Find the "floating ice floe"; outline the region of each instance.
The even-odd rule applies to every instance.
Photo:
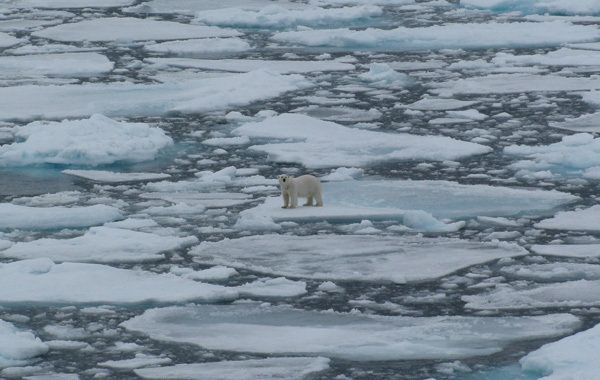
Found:
[[[271,354],[319,355],[361,361],[424,359],[446,359],[488,355],[501,351],[505,346],[516,341],[563,335],[580,326],[579,319],[569,314],[559,314],[531,317],[432,317],[428,318],[396,317],[297,310],[282,306],[262,306],[254,304],[210,305],[151,309],[121,324],[124,328],[146,334],[156,340],[196,344],[208,349]]]
[[[600,89],[600,78],[578,77],[568,77],[551,74],[546,75],[524,74],[490,74],[490,75],[453,80],[433,84],[432,92],[445,96],[451,96],[455,94],[502,94],[528,92],[547,92],[576,91]]]
[[[531,46],[551,46],[563,43],[592,41],[600,37],[600,32],[595,27],[576,25],[562,21],[536,23],[526,22],[496,23],[498,22],[449,24],[426,27],[417,27],[411,28],[401,27],[387,30],[370,28],[363,30],[338,29],[287,31],[274,34],[272,38],[276,41],[290,44],[310,46],[327,46],[352,49],[359,48],[367,48],[373,50],[420,50],[450,48],[481,48]],[[475,34],[479,38],[470,38]]]
[[[284,298],[300,296],[306,293],[306,283],[302,281],[294,281],[281,277],[277,278],[267,278],[261,279],[235,287],[241,297],[253,297],[276,298]]]
[[[600,348],[600,324],[589,329],[564,338],[556,342],[549,343],[523,357],[520,361],[521,366],[523,370],[531,372],[544,374],[542,380],[566,380],[570,379],[585,380],[595,380],[600,372],[600,364],[597,359],[597,353]]]
[[[568,1],[556,0],[523,0],[519,1],[509,0],[461,0],[460,3],[463,6],[484,9],[488,9],[497,12],[513,12],[517,11],[526,14],[546,14],[546,13],[563,15],[568,14],[587,15],[600,14],[600,3],[594,0],[572,0]]]
[[[307,7],[300,9],[290,9],[272,2],[272,5],[259,9],[227,8],[208,10],[197,13],[195,21],[206,24],[213,25],[242,27],[277,28],[293,27],[297,25],[310,26],[330,26],[347,22],[358,21],[381,15],[383,11],[380,7],[372,5],[365,5],[353,7],[329,8],[313,7]]]
[[[563,245],[555,244],[553,245],[534,245],[530,248],[533,252],[542,255],[559,256],[572,257],[600,257],[600,244],[581,244],[571,245],[567,244]]]
[[[101,367],[106,367],[116,369],[128,369],[128,370],[147,367],[152,367],[160,365],[169,364],[173,361],[167,357],[156,356],[139,353],[132,359],[110,360],[98,363],[97,365]]]
[[[294,236],[286,235],[256,235],[235,239],[227,239],[217,242],[203,242],[189,251],[196,262],[209,265],[218,264],[272,275],[323,280],[349,281],[389,282],[402,283],[426,281],[441,277],[469,266],[502,258],[524,255],[527,251],[515,245],[474,243],[458,239],[449,239],[439,238],[433,239],[391,236],[341,235]]]
[[[134,13],[151,14],[156,13],[167,14],[174,13],[191,15],[195,15],[202,12],[227,8],[233,8],[247,10],[253,10],[257,11],[273,4],[272,0],[205,0],[201,1],[191,0],[152,0],[142,4],[124,9],[125,13]],[[285,0],[279,0],[276,4],[287,9],[304,9],[307,5],[300,3],[292,2]]]
[[[22,127],[17,127],[15,135],[17,140],[14,144],[0,146],[0,166],[20,166],[46,163],[72,165],[89,165],[93,166],[118,162],[137,162],[154,159],[161,150],[173,144],[173,140],[161,129],[144,123],[133,123],[119,122],[99,114],[94,114],[89,119],[77,120],[64,120],[60,122],[34,122]]]
[[[363,166],[382,161],[398,160],[451,160],[491,152],[490,147],[440,136],[421,136],[406,134],[393,134],[346,127],[332,122],[323,121],[309,116],[294,114],[283,114],[258,122],[251,122],[234,129],[233,134],[255,138],[283,139],[287,142],[274,143],[250,146],[251,150],[266,152],[271,160],[278,162],[297,162],[309,168],[318,168],[342,166]],[[298,142],[288,142],[293,139]]]
[[[517,55],[509,53],[497,53],[492,62],[497,65],[501,66],[518,65],[537,65],[560,66],[598,66],[600,63],[600,51],[579,50],[566,48],[562,48],[557,50],[549,52],[545,54],[521,55]]]
[[[23,41],[23,40],[17,38],[5,33],[0,33],[0,48],[4,48],[12,46],[17,44]]]
[[[158,53],[165,53],[183,56],[197,56],[222,53],[242,52],[251,49],[250,44],[239,38],[233,37],[231,38],[210,38],[187,40],[170,41],[161,43],[145,45],[144,49],[151,52]]]
[[[189,38],[228,37],[236,37],[242,34],[234,30],[208,26],[186,24],[175,22],[125,17],[109,17],[62,24],[31,33],[33,36],[60,41],[128,41],[161,40],[173,40]]]
[[[30,207],[5,203],[0,203],[0,229],[46,229],[77,228],[86,227],[101,224],[122,218],[122,212],[117,208],[105,205],[98,205],[79,207],[64,207],[60,206],[50,207]]]
[[[0,301],[4,303],[49,304],[77,304],[96,303],[125,304],[151,302],[163,303],[196,301],[209,302],[231,300],[238,296],[237,289],[201,283],[178,277],[171,274],[158,274],[150,272],[122,269],[100,264],[68,263],[56,264],[48,258],[19,261],[0,265]]]
[[[102,227],[93,227],[82,236],[69,239],[55,239],[45,238],[27,242],[17,242],[9,248],[0,252],[0,256],[18,259],[29,259],[46,257],[56,262],[90,262],[105,263],[155,261],[166,258],[161,252],[173,250],[197,243],[197,237],[190,237],[164,236],[153,233],[141,232],[120,228],[100,226]]]
[[[83,77],[99,75],[113,70],[113,63],[109,61],[107,57],[101,54],[95,53],[62,53],[60,54],[43,54],[11,56],[0,56],[0,79],[33,78],[41,76],[62,77]]]
[[[0,368],[15,366],[25,365],[29,360],[46,353],[49,349],[48,345],[44,343],[31,332],[22,330],[17,328],[11,323],[1,320],[0,321],[0,353]]]
[[[568,230],[593,231],[600,231],[600,205],[596,205],[589,208],[572,211],[564,211],[558,212],[553,218],[542,220],[534,226],[537,228],[549,229]]]
[[[433,111],[454,110],[468,107],[480,103],[477,101],[466,101],[454,99],[444,98],[423,98],[411,104],[405,106],[406,108],[423,111]]]
[[[252,195],[242,193],[220,192],[196,192],[182,191],[180,192],[160,192],[144,193],[140,194],[140,198],[153,199],[160,199],[177,204],[182,203],[191,207],[200,206],[208,208],[217,208],[230,207],[245,204],[252,201]]]
[[[500,269],[501,273],[509,276],[527,280],[548,282],[549,281],[566,281],[583,279],[588,280],[596,280],[600,279],[600,265],[573,263],[556,262],[556,263],[541,264],[519,265],[505,266]]]
[[[401,88],[414,83],[412,78],[405,74],[396,72],[388,65],[384,63],[374,63],[369,66],[369,71],[359,75],[359,78],[364,81],[369,82],[373,87],[392,88]]]
[[[579,132],[596,133],[600,132],[600,112],[595,112],[597,113],[583,115],[579,117],[567,119],[562,122],[552,122],[549,124],[551,127],[574,131]]]
[[[249,72],[254,70],[265,69],[271,72],[282,74],[295,73],[305,73],[327,71],[352,71],[355,67],[351,64],[335,61],[307,61],[293,60],[295,61],[277,60],[243,59],[206,59],[172,58],[149,58],[144,61],[160,66],[169,66],[189,68],[237,72]]]
[[[182,82],[155,84],[110,83],[112,84],[97,83],[56,86],[40,86],[32,85],[13,87],[0,87],[0,119],[5,120],[10,119],[27,120],[37,118],[53,119],[75,117],[87,117],[98,112],[108,116],[157,116],[172,112],[192,113],[219,110],[277,96],[289,91],[310,87],[311,83],[298,74],[284,76],[261,70],[242,74],[227,75],[223,77],[191,79]]]
[[[330,360],[322,357],[283,357],[279,358],[253,359],[248,360],[209,362],[205,363],[179,364],[172,366],[138,369],[134,373],[144,379],[152,379],[203,380],[207,379],[214,380],[253,380],[260,379],[283,380],[305,380],[315,374],[328,369]]]
[[[375,219],[399,219],[404,224],[417,230],[442,232],[446,230],[455,230],[462,227],[462,222],[445,224],[435,218],[447,218],[456,219],[480,216],[511,216],[552,213],[558,206],[572,202],[580,198],[570,194],[554,191],[532,190],[482,185],[463,185],[446,181],[409,181],[384,180],[380,181],[348,181],[324,183],[323,188],[325,207],[301,207],[294,209],[281,209],[282,197],[267,197],[264,203],[240,213],[240,219],[243,226],[249,228],[254,223],[272,221],[350,220]]]
[[[529,288],[516,288],[510,285],[502,285],[498,286],[493,290],[487,293],[476,295],[468,295],[462,296],[462,300],[466,303],[465,307],[469,309],[486,310],[536,309],[554,307],[579,307],[600,306],[600,280],[579,280],[533,286]]]
[[[310,105],[308,106],[300,107],[291,111],[295,113],[301,113],[314,118],[329,121],[354,122],[367,122],[376,120],[382,117],[383,113],[375,108],[371,108],[367,110],[345,106],[326,107],[315,105]]]
[[[54,0],[50,1],[44,0],[16,0],[10,2],[8,5],[13,8],[55,8],[59,9],[64,8],[85,8],[92,7],[96,8],[117,7],[131,5],[136,0]]]
[[[96,182],[111,183],[122,183],[144,181],[152,181],[166,179],[172,177],[168,174],[164,173],[140,173],[134,172],[130,173],[124,172],[117,172],[97,170],[75,170],[69,169],[67,170],[63,170],[62,173],[69,175],[86,179]]]

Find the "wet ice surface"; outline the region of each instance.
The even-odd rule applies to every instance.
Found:
[[[598,136],[600,12],[595,1],[544,1],[464,0],[464,7],[442,1],[382,0],[255,1],[131,0],[18,0],[0,4],[0,338],[12,347],[0,347],[0,378],[78,378],[358,379],[561,379],[577,370],[578,379],[596,379],[595,343],[600,317],[600,223],[597,191],[600,169]],[[324,178],[325,208],[283,209],[275,177],[281,173],[300,175],[308,172]]]

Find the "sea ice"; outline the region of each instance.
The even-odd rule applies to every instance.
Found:
[[[553,307],[575,307],[600,306],[600,280],[579,280],[540,285],[533,286],[535,287],[521,289],[506,285],[497,286],[494,290],[484,294],[461,296],[462,300],[466,303],[465,307],[469,309],[486,310],[535,309]]]
[[[214,192],[199,192],[177,191],[175,192],[162,192],[144,193],[140,194],[140,198],[153,199],[161,199],[173,203],[182,203],[191,207],[200,206],[208,208],[219,208],[236,206],[253,201],[251,195],[240,193]]]
[[[37,356],[45,354],[49,349],[48,345],[44,343],[31,332],[22,330],[15,327],[12,323],[0,320],[0,368],[11,366],[25,365],[29,360]]]
[[[12,0],[8,5],[14,8],[55,8],[59,9],[64,8],[87,8],[92,7],[96,8],[113,7],[117,7],[131,5],[136,0],[53,0],[50,2],[46,0]]]
[[[600,265],[573,263],[555,262],[557,263],[539,264],[532,264],[525,266],[521,265],[505,266],[500,269],[501,273],[517,278],[535,281],[564,281],[584,279],[587,280],[596,280],[600,279]]]
[[[555,342],[549,343],[523,357],[520,361],[521,366],[523,370],[544,374],[542,380],[567,380],[571,379],[584,380],[595,380],[600,372],[600,364],[597,359],[597,353],[600,348],[600,324],[589,329],[567,337]]]
[[[317,72],[328,71],[351,71],[355,69],[354,65],[331,60],[329,61],[306,61],[296,60],[292,61],[280,60],[240,59],[206,59],[172,58],[149,58],[145,61],[160,66],[169,66],[210,70],[214,70],[236,72],[248,72],[261,69],[280,74]]]
[[[52,207],[30,207],[5,203],[0,203],[0,229],[46,229],[77,228],[86,227],[101,224],[122,218],[122,212],[117,208],[105,205],[98,205],[79,207],[64,207],[60,206]]]
[[[289,91],[310,87],[310,83],[298,74],[284,76],[261,70],[252,72],[212,78],[190,79],[184,82],[166,83],[160,84],[100,83],[54,86],[42,86],[30,85],[14,87],[0,87],[0,120],[16,119],[25,120],[44,118],[49,119],[84,117],[99,113],[109,116],[157,116],[172,112],[194,113],[226,109],[233,106],[242,106],[254,101],[275,97]]]
[[[33,36],[60,41],[116,41],[173,40],[189,38],[228,37],[236,37],[242,34],[234,30],[208,26],[186,24],[175,22],[125,17],[107,17],[81,21],[73,23],[67,23],[51,27],[31,33]],[[575,39],[567,42],[576,42]]]
[[[95,303],[124,304],[154,302],[164,303],[197,301],[208,302],[231,300],[238,296],[237,290],[216,285],[206,284],[186,279],[170,274],[158,274],[150,272],[122,269],[100,264],[68,263],[56,264],[49,259],[43,258],[0,264],[0,301],[4,303],[47,304],[84,304]]]
[[[110,360],[98,363],[97,365],[102,367],[106,367],[116,369],[134,369],[148,367],[152,367],[165,364],[169,364],[173,361],[169,358],[139,353],[132,359]]]
[[[140,377],[146,379],[158,379],[163,380],[167,379],[190,380],[254,380],[259,379],[282,380],[305,380],[315,374],[328,369],[330,360],[322,357],[282,357],[278,358],[257,359],[234,361],[226,361],[186,364],[179,364],[172,366],[139,369],[134,371]]]
[[[542,220],[534,226],[537,228],[549,229],[568,230],[593,231],[600,231],[600,205],[597,205],[584,209],[572,211],[564,211],[558,212],[553,218]]]
[[[86,179],[97,182],[112,183],[122,183],[144,181],[150,181],[166,179],[172,177],[168,174],[164,173],[143,173],[117,172],[97,170],[75,170],[69,169],[67,170],[63,170],[62,173]]]
[[[30,55],[8,56],[0,56],[0,79],[36,78],[40,76],[61,77],[86,77],[99,75],[113,70],[113,63],[104,55],[97,53],[79,53],[42,54]]]
[[[542,255],[574,257],[600,257],[600,244],[581,244],[571,245],[556,244],[552,245],[532,245],[531,250],[535,253]]]
[[[577,50],[566,48],[562,48],[557,50],[549,52],[545,54],[521,55],[516,55],[509,53],[497,53],[492,62],[499,66],[522,65],[537,65],[560,66],[596,66],[600,64],[600,51]]]
[[[260,9],[226,8],[202,11],[196,14],[195,20],[203,24],[240,27],[279,28],[293,27],[298,25],[309,26],[329,26],[346,22],[365,20],[375,16],[380,16],[383,12],[380,6],[366,5],[351,7],[331,8],[309,7],[298,9],[290,9],[272,2],[273,4]]]
[[[579,132],[596,133],[600,132],[600,112],[590,114],[586,114],[576,118],[569,118],[562,122],[552,122],[548,124],[552,127]]]
[[[234,37],[232,38],[210,38],[186,40],[169,41],[161,43],[144,45],[144,49],[150,52],[157,53],[165,53],[183,56],[198,56],[222,53],[242,52],[251,49],[250,44],[242,39]]]
[[[196,262],[209,265],[218,264],[267,274],[297,278],[305,278],[323,280],[346,281],[389,282],[401,283],[426,281],[441,277],[469,266],[501,258],[518,256],[526,254],[525,250],[515,245],[474,243],[458,239],[438,238],[433,239],[392,236],[334,235],[295,236],[287,235],[255,235],[236,239],[227,239],[216,242],[203,242],[189,251]],[[279,254],[285,251],[285,255]]]
[[[175,13],[191,15],[195,15],[202,12],[227,8],[240,8],[246,10],[253,10],[257,11],[273,4],[272,0],[204,0],[200,1],[194,0],[152,0],[139,5],[124,9],[124,11],[132,13]],[[278,0],[277,5],[290,9],[304,9],[307,5],[300,3],[292,2],[285,0]]]
[[[19,259],[29,259],[46,257],[56,262],[90,262],[105,263],[150,261],[161,260],[165,257],[161,252],[168,251],[194,244],[198,241],[196,237],[187,237],[165,236],[152,233],[135,231],[119,228],[100,226],[102,227],[93,227],[82,236],[70,239],[55,239],[45,238],[27,242],[16,243],[9,248],[0,252],[0,256]]]
[[[600,31],[590,26],[576,25],[564,21],[537,22],[521,22],[499,23],[495,22],[481,23],[462,23],[410,28],[402,27],[387,30],[370,28],[363,30],[338,29],[287,31],[274,34],[272,38],[276,41],[295,45],[316,46],[324,46],[353,49],[360,48],[367,48],[373,50],[420,50],[450,48],[483,48],[539,46],[549,46],[572,42],[583,42],[595,40],[600,36]],[[479,38],[471,38],[475,34]]]
[[[269,155],[269,159],[278,162],[297,162],[309,168],[318,168],[344,166],[365,166],[379,161],[420,160],[453,160],[478,154],[488,153],[492,150],[485,146],[441,136],[423,136],[377,132],[347,127],[300,114],[284,114],[258,122],[247,123],[235,129],[234,134],[262,139],[284,139],[289,141],[252,146],[248,149],[265,152]],[[290,138],[298,142],[289,142]]]
[[[581,15],[600,14],[600,4],[595,0],[572,0],[568,1],[554,0],[461,0],[460,3],[463,6],[485,9],[489,9],[496,12],[511,12],[518,11],[527,14],[546,14],[546,13],[563,15],[566,14],[577,14]]]
[[[564,335],[580,325],[579,319],[569,314],[558,314],[529,317],[463,317],[459,316],[418,318],[410,317],[394,317],[331,312],[305,311],[283,306],[269,306],[253,304],[236,304],[232,305],[205,305],[151,309],[121,324],[124,328],[147,334],[154,339],[165,341],[197,344],[207,349],[272,354],[320,355],[351,360],[366,361],[422,359],[449,359],[488,355],[501,351],[505,346],[516,341]]]
[[[254,297],[277,298],[285,298],[294,297],[306,294],[306,283],[302,281],[295,281],[289,280],[283,277],[277,278],[265,278],[261,279],[235,287],[238,291],[241,297]]]
[[[17,44],[23,41],[23,40],[17,38],[5,33],[0,32],[0,48],[4,48],[12,46]]]
[[[20,166],[46,163],[72,165],[94,165],[111,164],[117,162],[137,162],[154,159],[161,150],[173,144],[173,140],[161,129],[144,123],[135,123],[119,122],[99,114],[94,114],[89,119],[75,120],[65,120],[58,122],[33,122],[22,127],[17,127],[15,135],[17,140],[14,144],[0,146],[0,166]]]
[[[373,87],[392,88],[400,88],[405,87],[413,83],[411,77],[405,74],[396,72],[388,65],[384,63],[374,63],[369,66],[369,71],[359,75],[359,78],[364,81],[369,82]]]
[[[442,98],[423,98],[411,104],[404,106],[407,108],[424,111],[433,111],[454,110],[468,107],[480,103],[477,101],[466,101],[454,99]]]

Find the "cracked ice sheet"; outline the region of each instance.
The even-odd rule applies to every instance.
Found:
[[[45,354],[49,349],[48,345],[44,343],[31,332],[16,328],[12,323],[0,320],[0,346],[0,368],[24,365],[31,359],[37,356]]]
[[[194,68],[208,70],[213,70],[235,72],[248,72],[261,69],[280,74],[322,72],[331,71],[353,71],[356,67],[351,64],[335,61],[300,61],[245,59],[203,59],[181,58],[148,58],[144,61],[162,67],[166,67],[170,66],[184,68]]]
[[[461,298],[466,304],[464,308],[480,310],[503,310],[526,309],[534,309],[552,307],[581,307],[600,306],[600,280],[578,280],[542,285],[521,289],[513,287],[510,285],[498,285],[493,291],[483,294],[462,296]]]
[[[492,354],[500,351],[507,345],[516,341],[561,335],[569,332],[580,325],[579,319],[569,314],[560,314],[532,317],[432,317],[428,318],[390,317],[329,312],[304,311],[281,306],[262,306],[254,304],[233,304],[235,305],[175,307],[152,309],[120,325],[130,330],[148,334],[151,338],[164,341],[192,343],[209,349],[270,354],[320,355],[358,361],[424,359],[453,359]],[[271,339],[275,335],[279,339]]]
[[[0,48],[4,48],[12,46],[17,44],[23,41],[23,40],[14,37],[8,34],[0,32]]]
[[[64,207],[60,206],[52,207],[31,207],[16,205],[8,203],[1,203],[0,206],[0,229],[46,229],[77,228],[86,227],[101,224],[122,218],[122,212],[117,208],[105,205],[98,205],[79,207]]]
[[[33,78],[42,76],[59,77],[85,77],[99,75],[113,70],[113,63],[109,61],[107,57],[101,54],[95,53],[61,53],[59,54],[45,54],[31,55],[9,56],[0,56],[0,79]]]
[[[569,118],[562,122],[552,122],[548,124],[552,127],[579,132],[597,133],[600,132],[600,111],[592,114],[586,114],[576,118]]]
[[[151,302],[165,303],[198,301],[208,302],[232,300],[239,295],[236,289],[202,283],[178,277],[171,274],[158,274],[151,272],[122,269],[100,264],[68,263],[57,264],[46,258],[25,260],[6,264],[0,264],[0,301],[4,303],[53,304],[77,304],[94,303],[127,304]]]
[[[251,28],[255,27],[264,28],[287,28],[300,25],[313,27],[318,26],[330,27],[334,25],[369,19],[383,14],[382,8],[374,5],[364,5],[352,7],[324,8],[312,6],[301,9],[289,9],[281,6],[276,3],[259,9],[227,8],[204,11],[196,14],[195,21],[203,24],[224,26],[243,27]]]
[[[110,17],[63,24],[51,27],[31,33],[33,36],[60,41],[92,41],[97,42],[161,40],[173,40],[189,38],[228,37],[236,37],[242,34],[234,30],[200,25],[193,25],[167,21],[158,21],[150,19],[143,19],[124,17]]]
[[[83,236],[70,239],[55,239],[45,238],[32,241],[16,243],[9,248],[0,252],[0,256],[17,259],[29,259],[45,257],[57,262],[85,262],[108,263],[154,261],[166,258],[161,252],[174,250],[197,243],[198,239],[192,236],[188,237],[167,236],[151,233],[102,226],[90,228]]]
[[[552,218],[543,220],[536,224],[535,227],[544,229],[561,230],[595,231],[600,231],[600,205],[596,205],[589,208],[572,211],[565,211],[559,212]]]
[[[96,113],[101,113],[108,116],[157,116],[172,112],[195,113],[226,109],[233,106],[241,106],[252,102],[277,96],[289,91],[310,87],[310,83],[298,74],[284,76],[266,71],[255,71],[247,73],[211,78],[190,79],[184,82],[157,84],[133,84],[129,83],[87,84],[55,86],[42,86],[30,85],[14,87],[0,87],[0,119],[5,120],[15,119],[24,120],[42,117],[48,119],[86,117]]]
[[[364,166],[377,162],[393,160],[452,160],[490,152],[491,148],[477,144],[440,136],[423,136],[377,132],[355,128],[350,128],[334,123],[299,114],[284,114],[258,122],[251,122],[234,129],[233,134],[254,138],[289,139],[299,140],[299,142],[284,142],[250,146],[249,149],[268,153],[270,160],[278,162],[297,162],[309,168],[318,168],[342,166]]]
[[[469,49],[484,48],[507,47],[551,46],[571,42],[583,42],[592,41],[600,37],[600,32],[595,27],[576,25],[561,21],[547,22],[473,23],[438,25],[427,27],[408,28],[404,27],[388,30],[370,28],[363,30],[338,29],[293,31],[281,32],[274,34],[272,39],[278,42],[296,45],[313,46],[328,46],[347,49],[366,48],[373,50],[417,50],[459,48]],[[475,34],[479,38],[470,38]]]
[[[570,203],[580,198],[573,195],[556,191],[534,190],[482,185],[464,185],[447,181],[415,181],[393,180],[371,181],[364,180],[323,183],[324,207],[301,207],[294,209],[282,209],[282,197],[267,197],[264,203],[240,213],[242,218],[270,218],[276,221],[390,219],[409,218],[403,222],[413,222],[410,216],[414,217],[415,227],[419,227],[418,215],[411,215],[410,211],[418,210],[422,214],[430,213],[429,218],[423,217],[423,228],[436,227],[440,222],[430,217],[455,219],[479,216],[514,216],[534,214],[551,215],[553,210],[561,205]]]
[[[282,380],[303,380],[314,374],[328,369],[330,360],[322,357],[283,357],[275,358],[212,362],[206,363],[181,364],[157,368],[149,368],[134,370],[135,374],[145,379],[208,380],[255,380],[259,379]]]
[[[576,77],[567,77],[551,74],[546,75],[524,74],[490,74],[490,75],[453,80],[433,84],[432,92],[444,96],[451,96],[455,94],[503,94],[529,92],[545,92],[578,91],[600,89],[600,78]]]
[[[523,370],[544,374],[543,380],[567,380],[571,379],[584,380],[596,380],[600,371],[600,363],[597,359],[597,354],[600,350],[600,324],[589,329],[567,337],[555,342],[549,343],[523,357],[520,361],[521,366]]]
[[[525,255],[527,251],[515,245],[501,243],[497,244],[474,243],[463,240],[442,238],[430,239],[425,238],[353,235],[318,235],[305,237],[282,235],[257,235],[216,242],[204,242],[190,250],[195,262],[210,265],[222,265],[266,274],[298,278],[307,278],[321,280],[348,281],[387,282],[401,283],[426,281],[441,277],[469,266],[502,258]],[[280,255],[285,250],[285,255]]]
[[[89,165],[93,166],[118,162],[137,162],[155,159],[160,151],[174,144],[173,140],[161,129],[157,127],[152,127],[145,123],[135,123],[119,122],[99,114],[94,114],[89,119],[75,120],[65,120],[58,122],[42,122],[38,121],[16,128],[15,134],[17,141],[13,143],[0,146],[0,166],[22,166],[49,163],[67,165]]]

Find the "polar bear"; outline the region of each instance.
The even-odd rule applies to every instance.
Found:
[[[298,197],[306,197],[308,202],[303,206],[313,206],[313,199],[316,199],[316,206],[321,207],[323,206],[322,189],[319,179],[311,175],[303,175],[297,178],[287,175],[279,175],[278,179],[282,194],[284,204],[281,208],[294,208],[298,206]]]

